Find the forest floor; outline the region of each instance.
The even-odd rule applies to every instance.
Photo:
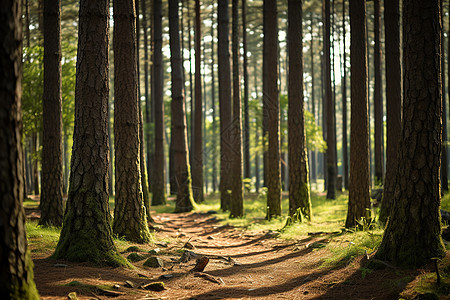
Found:
[[[311,299],[426,299],[417,297],[428,289],[436,290],[436,275],[432,265],[413,270],[401,269],[390,266],[377,270],[367,268],[367,260],[372,259],[370,254],[352,257],[331,266],[324,264],[324,260],[336,254],[329,250],[332,244],[344,247],[352,245],[347,235],[317,232],[287,240],[279,238],[279,231],[263,230],[248,230],[225,223],[212,212],[195,212],[182,214],[166,213],[152,214],[158,230],[155,234],[155,244],[139,245],[133,250],[144,257],[157,256],[164,266],[155,268],[143,267],[144,260],[133,263],[135,269],[100,267],[84,263],[74,263],[47,259],[54,249],[38,249],[37,237],[28,238],[35,267],[34,271],[36,284],[42,299],[71,299],[68,295],[74,291],[79,299],[105,299],[113,297],[117,299]],[[204,255],[210,259],[203,272],[194,272],[197,255]],[[141,287],[153,282],[163,282],[165,289],[161,291],[148,291]],[[27,208],[27,214],[31,219],[39,217],[39,210]],[[449,253],[439,267],[449,271],[450,257]],[[448,299],[449,286],[445,283],[444,290],[439,299]],[[131,254],[125,252],[124,246],[118,246],[125,256]],[[135,287],[126,287],[127,281]]]

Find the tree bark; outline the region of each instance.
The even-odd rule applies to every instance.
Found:
[[[61,86],[61,1],[44,0],[44,82],[43,105],[43,138],[42,161],[42,192],[40,202],[41,216],[39,224],[46,226],[61,226],[63,219],[63,201],[62,197],[63,177],[62,144],[62,109]]]
[[[215,58],[214,51],[215,46],[214,43],[214,29],[211,25],[211,38],[212,36],[211,45],[211,95],[212,117],[212,133],[213,133],[211,137],[212,141],[211,140],[212,146],[212,184],[213,192],[216,192],[217,188],[217,153],[216,149],[217,147],[216,143],[217,139],[216,140],[217,135],[216,108],[216,92],[215,69],[215,61],[214,56]]]
[[[108,80],[109,0],[94,1],[82,0],[80,4],[77,61],[77,76],[75,92],[75,118],[74,137],[69,192],[60,239],[53,255],[54,258],[81,262],[85,261],[113,266],[130,265],[118,252],[112,239],[111,220],[109,205],[108,182],[109,151],[108,140],[108,103],[109,89]]]
[[[193,134],[192,152],[193,150],[192,171],[192,180],[194,199],[197,203],[204,202],[203,169],[203,148],[202,125],[202,99],[201,66],[201,27],[200,4],[200,0],[195,0],[195,107],[193,112],[194,116],[193,128],[194,128]]]
[[[153,2],[154,8],[153,14],[154,20],[153,28],[154,32],[153,66],[154,70],[154,93],[155,137],[154,153],[153,176],[153,195],[152,204],[157,205],[166,204],[165,183],[165,172],[164,167],[165,163],[164,148],[164,108],[163,93],[164,81],[163,70],[162,47],[162,0],[156,0]]]
[[[431,258],[445,257],[445,248],[441,239],[440,204],[441,197],[440,190],[440,159],[442,148],[442,90],[440,56],[441,29],[439,0],[430,1],[410,0],[403,0],[403,48],[405,72],[404,77],[403,127],[399,150],[393,206],[391,212],[391,217],[386,228],[381,244],[376,256],[381,259],[393,262],[394,264],[411,267],[417,267],[429,262]]]
[[[143,243],[150,241],[150,236],[142,192],[140,166],[140,141],[139,137],[140,115],[137,88],[137,82],[136,37],[136,14],[133,0],[126,1],[114,0],[114,37],[113,41],[114,53],[114,115],[116,192],[113,229],[114,233],[134,242]]]
[[[387,119],[386,173],[384,183],[383,197],[380,209],[379,220],[384,225],[389,217],[393,200],[397,167],[398,162],[397,157],[401,135],[401,119],[402,93],[402,72],[400,50],[400,13],[399,0],[384,2],[386,58],[385,60],[386,70],[386,97]]]
[[[375,184],[381,184],[383,181],[384,172],[383,129],[383,107],[382,86],[381,63],[382,57],[380,43],[381,25],[380,6],[380,0],[374,0],[374,66],[374,117],[375,127],[374,125],[375,135],[374,139],[375,141],[375,179]]]
[[[445,81],[446,76],[445,67],[445,48],[444,44],[445,38],[444,34],[445,30],[444,25],[445,24],[444,19],[443,0],[440,0],[441,14],[441,22],[442,26],[441,35],[441,65],[442,71],[441,69],[442,83],[442,105],[443,135],[443,141],[448,141],[447,130],[447,124],[446,101],[446,92],[445,85],[446,79]],[[442,147],[441,164],[441,186],[442,196],[444,192],[449,190],[448,183],[448,174],[447,151],[447,147],[444,142]]]
[[[229,210],[231,201],[230,197],[231,191],[231,178],[232,174],[228,171],[232,168],[232,147],[229,135],[232,124],[231,86],[230,69],[229,36],[228,0],[219,1],[218,10],[218,66],[219,92],[220,126],[220,147],[221,151],[220,160],[221,164],[220,175],[221,209],[224,211]]]
[[[278,37],[277,12],[277,1],[264,0],[264,20],[266,23],[266,35],[264,39],[264,48],[266,48],[267,56],[265,57],[267,66],[267,79],[263,95],[267,108],[268,151],[267,165],[268,169],[264,171],[267,175],[267,185],[268,189],[267,198],[267,205],[268,209],[266,217],[269,219],[275,216],[281,215],[281,194],[280,151],[280,140],[279,136],[280,120],[280,115],[278,91],[278,87],[277,83],[278,77],[277,59]]]
[[[336,142],[335,137],[334,106],[332,94],[331,69],[330,44],[330,0],[325,0],[325,19],[324,42],[324,54],[325,62],[324,60],[325,74],[325,89],[326,129],[326,140],[327,144],[326,159],[327,183],[326,185],[327,193],[326,199],[336,199],[336,178],[337,174],[336,169],[336,159],[335,146]]]
[[[288,44],[289,66],[288,97],[288,152],[289,174],[289,214],[293,221],[301,221],[303,217],[311,221],[311,206],[309,186],[308,161],[306,147],[303,90],[303,69],[302,14],[302,0],[288,0]]]
[[[230,214],[231,218],[241,217],[244,215],[243,202],[244,193],[242,180],[243,172],[242,139],[242,124],[241,117],[242,113],[241,108],[240,82],[239,69],[239,25],[238,4],[238,0],[232,0],[232,50],[233,72],[233,117],[230,135],[231,139],[233,158],[233,163],[231,181],[231,191]]]
[[[243,95],[244,99],[244,135],[243,139],[244,171],[244,178],[251,178],[250,165],[250,144],[249,105],[249,87],[248,64],[248,59],[247,30],[247,22],[246,18],[247,12],[247,0],[242,0],[242,5],[241,9],[242,13],[242,34],[243,56],[243,79],[244,91]]]
[[[345,17],[346,1],[343,1],[343,7],[342,5],[343,15],[342,27],[343,29],[343,43],[344,47],[343,56],[343,66],[342,89],[342,119],[343,143],[342,147],[343,155],[343,170],[344,174],[343,177],[345,191],[349,189],[349,178],[348,155],[348,134],[347,123],[348,125],[347,116],[347,87],[346,54],[345,48],[346,46],[346,21]]]
[[[173,155],[174,176],[177,186],[176,212],[185,212],[193,210],[193,197],[192,192],[190,168],[188,159],[189,155],[187,140],[185,101],[182,80],[182,60],[180,48],[178,5],[178,0],[169,0],[169,27],[171,60],[172,92],[172,126],[171,139]]]
[[[349,228],[362,225],[361,222],[369,223],[370,219],[370,203],[369,190],[370,186],[369,163],[368,107],[367,72],[366,31],[365,21],[366,15],[365,7],[366,1],[354,0],[350,0],[350,16],[351,38],[350,56],[351,62],[351,130],[350,137],[351,141],[350,154],[350,176],[349,193],[348,212],[345,227]]]
[[[0,83],[0,129],[0,165],[2,172],[0,172],[0,200],[2,204],[0,208],[0,220],[3,220],[0,225],[0,299],[40,299],[33,278],[33,263],[28,252],[25,228],[25,213],[23,208],[24,190],[22,135],[21,91],[22,69],[22,19],[20,1],[8,0],[1,3],[0,10],[0,38],[2,42],[0,49],[0,67],[2,71],[2,79]]]

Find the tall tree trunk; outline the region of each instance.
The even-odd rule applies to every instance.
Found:
[[[335,193],[336,189],[336,163],[335,146],[336,142],[334,132],[335,132],[334,119],[334,105],[332,95],[331,69],[330,44],[330,0],[325,0],[325,24],[324,37],[325,79],[325,99],[326,117],[325,116],[326,123],[326,140],[327,144],[326,161],[326,165],[327,183],[326,187],[327,191],[327,199],[335,199],[336,197]]]
[[[342,87],[342,120],[343,142],[342,148],[343,154],[343,177],[345,191],[349,189],[349,177],[348,154],[348,134],[347,123],[348,125],[347,116],[347,80],[346,61],[347,63],[346,56],[346,19],[345,17],[346,1],[343,1],[342,12],[343,10],[343,18],[342,22],[343,34],[343,60],[342,67],[343,65]]]
[[[217,139],[216,140],[217,135],[216,114],[216,104],[215,100],[216,92],[215,69],[214,48],[215,48],[214,41],[214,29],[211,25],[211,38],[212,36],[211,45],[211,95],[212,117],[212,131],[213,133],[211,138],[212,148],[212,184],[213,192],[216,192],[217,188],[217,147],[216,143]]]
[[[43,106],[43,138],[42,161],[42,193],[40,201],[41,216],[39,224],[46,226],[61,226],[63,217],[63,201],[62,197],[63,175],[62,146],[62,109],[61,86],[61,5],[60,1],[44,0],[44,83]]]
[[[311,71],[311,105],[312,109],[311,112],[314,118],[314,122],[316,122],[315,101],[315,78],[314,55],[314,47],[313,24],[313,14],[311,11],[311,18],[310,23],[311,21],[310,33],[311,37],[310,44],[310,49]],[[317,168],[317,152],[312,150],[311,152],[311,156],[309,160],[311,168],[311,172],[310,175],[313,182],[316,182],[317,178],[317,174],[316,170]]]
[[[232,168],[232,146],[230,141],[230,137],[226,134],[230,131],[232,124],[231,88],[230,67],[229,38],[229,25],[228,0],[219,1],[218,10],[218,59],[219,95],[220,117],[220,146],[221,152],[220,159],[221,163],[220,176],[221,208],[224,212],[230,208],[230,202],[231,178],[232,174],[228,171]]]
[[[416,267],[427,263],[433,258],[445,257],[445,249],[441,236],[441,227],[439,207],[441,198],[440,187],[440,158],[442,147],[442,94],[440,50],[441,32],[439,0],[430,1],[410,0],[403,0],[403,48],[405,72],[404,77],[403,129],[398,154],[398,165],[391,217],[388,223],[379,249],[377,253],[377,257],[403,266]]]
[[[69,179],[69,164],[68,145],[68,135],[65,130],[63,134],[64,145],[63,150],[64,155],[63,158],[64,163],[63,182],[63,195],[67,195],[68,191]]]
[[[0,84],[0,138],[2,142],[0,146],[0,164],[2,171],[0,175],[0,200],[2,204],[0,208],[0,247],[1,251],[0,258],[0,298],[5,299],[40,299],[33,278],[33,264],[28,251],[25,229],[25,213],[23,208],[24,190],[22,135],[21,89],[22,69],[22,21],[21,6],[19,0],[8,0],[1,3],[0,10],[0,38],[2,42],[0,49],[0,67],[2,71],[2,78]]]
[[[233,161],[232,165],[231,188],[230,218],[241,217],[244,215],[243,206],[243,193],[244,193],[242,180],[243,172],[242,140],[241,103],[240,87],[239,64],[239,27],[238,0],[232,0],[232,45],[233,77],[233,98],[232,111],[233,118],[230,130],[227,134],[231,136],[234,135],[232,139],[230,140],[232,148]]]
[[[393,201],[398,160],[397,157],[401,135],[401,119],[402,93],[402,74],[400,50],[400,11],[399,0],[384,2],[386,58],[385,60],[386,70],[386,96],[387,118],[386,172],[384,183],[383,197],[380,209],[379,220],[382,224],[385,224],[389,215]]]
[[[260,154],[258,150],[258,146],[255,149],[255,189],[256,193],[259,193],[260,183]],[[255,95],[258,95],[258,87],[257,80],[258,76],[257,67],[257,63],[255,59],[254,72],[254,83]],[[255,145],[259,145],[260,141],[260,137],[259,133],[260,127],[256,125],[255,132]],[[261,127],[261,131],[264,131]]]
[[[250,165],[250,136],[249,113],[249,87],[248,64],[248,57],[247,32],[247,23],[246,19],[247,9],[247,0],[242,0],[242,5],[241,9],[242,13],[242,34],[243,56],[243,73],[244,95],[243,93],[244,101],[244,131],[243,144],[244,166],[244,178],[251,178]]]
[[[311,204],[309,186],[308,161],[306,147],[306,141],[304,111],[303,88],[303,69],[302,14],[302,0],[288,0],[288,46],[289,64],[288,101],[288,152],[289,174],[289,213],[294,222],[297,220],[301,221],[303,217],[311,221]]]
[[[145,243],[150,241],[150,236],[142,192],[140,166],[140,141],[139,137],[140,115],[138,97],[136,46],[136,14],[133,0],[126,1],[114,0],[114,35],[113,39],[114,55],[114,118],[116,190],[113,230],[116,235],[125,237],[127,240],[139,243]]]
[[[268,28],[266,19],[268,15],[265,13],[267,10],[268,1],[263,1],[263,99],[262,104],[263,108],[262,117],[262,130],[263,160],[263,187],[267,187],[267,175],[269,171],[268,162],[268,125],[269,111],[269,107],[265,93],[267,89],[267,79],[269,75],[268,68],[268,61],[267,44],[268,33],[267,35]]]
[[[79,21],[78,46],[77,57],[85,58],[77,61],[77,76],[75,92],[75,119],[74,140],[71,167],[69,194],[60,238],[53,257],[57,259],[63,259],[82,262],[86,261],[113,266],[130,265],[118,252],[112,239],[111,218],[109,207],[108,180],[109,151],[108,142],[108,127],[107,113],[109,90],[108,80],[109,4],[108,0],[95,1],[81,0],[80,4]]]
[[[266,36],[264,38],[264,47],[268,56],[265,57],[266,61],[267,78],[265,83],[263,96],[267,107],[268,151],[267,168],[267,185],[268,189],[267,198],[267,218],[271,220],[271,217],[281,215],[281,185],[280,162],[280,140],[279,138],[280,116],[278,90],[277,79],[278,79],[277,58],[278,36],[277,13],[277,1],[264,0],[264,21],[266,24]]]
[[[445,49],[444,44],[445,38],[444,34],[445,30],[443,3],[444,0],[440,0],[441,14],[441,22],[442,26],[441,35],[441,72],[442,80],[441,78],[442,84],[442,109],[443,131],[443,141],[447,141],[448,137],[447,136],[447,121],[446,104],[445,73],[446,75],[445,68],[445,55],[444,57]],[[442,193],[449,190],[448,183],[448,175],[447,152],[447,147],[444,142],[442,147],[441,164],[441,187]]]
[[[201,27],[200,4],[200,0],[195,0],[195,98],[194,119],[193,125],[194,125],[192,149],[193,153],[192,168],[192,180],[194,199],[197,203],[204,201],[203,170],[203,148],[202,125],[202,106],[201,61]]]
[[[380,4],[380,0],[374,0],[374,66],[374,118],[375,124],[374,128],[375,130],[375,163],[375,184],[379,184],[383,182],[384,171],[383,138],[383,109],[382,86],[381,63],[381,54],[380,39],[381,27]]]
[[[350,0],[350,17],[351,39],[350,57],[351,61],[351,130],[350,137],[351,141],[350,154],[350,173],[349,194],[348,211],[345,226],[347,228],[355,227],[362,222],[370,222],[370,201],[369,192],[370,186],[369,163],[369,146],[368,113],[367,66],[366,37],[366,29],[365,22],[366,14],[365,1],[357,0]]]
[[[165,184],[165,176],[164,167],[165,163],[164,148],[164,113],[163,88],[164,84],[162,50],[162,0],[154,0],[153,20],[154,24],[153,28],[154,32],[153,66],[154,70],[153,76],[154,84],[154,104],[155,126],[155,131],[154,135],[155,139],[154,151],[153,178],[153,194],[152,205],[160,205],[166,203]]]
[[[178,0],[169,0],[169,27],[171,60],[172,92],[172,123],[173,129],[171,133],[171,140],[173,153],[174,175],[177,186],[176,212],[187,212],[193,209],[193,200],[190,169],[188,160],[189,154],[187,142],[186,116],[185,103],[182,80],[182,60],[180,46],[178,6]]]

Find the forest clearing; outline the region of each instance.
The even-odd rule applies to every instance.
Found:
[[[0,299],[240,299],[245,298],[328,299],[450,299],[450,209],[448,135],[450,108],[450,0],[119,0],[1,0],[0,15]]]
[[[167,205],[157,207],[153,212],[155,223],[154,241],[148,244],[135,244],[119,239],[114,240],[122,255],[129,258],[135,268],[129,269],[93,266],[85,263],[72,263],[47,258],[53,253],[60,231],[53,229],[38,228],[36,222],[40,212],[36,208],[37,201],[30,200],[25,203],[28,218],[27,229],[29,245],[35,265],[35,280],[42,299],[62,299],[75,292],[79,299],[188,299],[392,299],[427,299],[422,295],[434,293],[444,300],[450,291],[450,254],[438,262],[442,282],[437,286],[434,264],[430,264],[418,269],[397,268],[389,264],[372,267],[368,264],[381,240],[382,231],[376,226],[369,231],[346,232],[342,226],[345,216],[345,193],[330,203],[325,200],[324,194],[318,195],[314,193],[313,200],[316,221],[283,230],[284,218],[269,222],[260,217],[265,211],[255,194],[246,194],[247,210],[245,219],[229,219],[226,214],[213,210],[219,208],[217,196],[207,195],[206,203],[199,205],[197,212],[174,214],[172,200]],[[193,271],[198,258],[195,254],[209,257],[209,262],[203,272]],[[156,282],[164,282],[164,290],[158,291],[147,290],[141,287]],[[156,257],[162,260],[162,266],[143,266],[149,257]],[[450,197],[443,202],[444,207],[450,207]]]

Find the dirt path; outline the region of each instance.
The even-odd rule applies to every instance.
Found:
[[[214,215],[194,213],[185,214],[161,214],[154,217],[160,228],[157,237],[159,245],[153,246],[140,246],[142,255],[146,251],[157,248],[155,255],[164,261],[164,268],[151,268],[143,267],[143,261],[135,263],[136,270],[104,268],[93,267],[86,264],[76,264],[65,262],[57,262],[68,266],[55,267],[55,261],[50,261],[42,257],[33,256],[35,263],[35,279],[42,299],[67,299],[68,294],[75,291],[80,299],[107,299],[99,291],[80,287],[64,285],[74,281],[92,285],[120,285],[117,291],[120,295],[115,299],[242,299],[253,298],[276,299],[396,299],[407,283],[411,281],[418,272],[394,271],[388,269],[363,273],[360,268],[361,258],[357,258],[347,266],[332,270],[320,268],[320,263],[324,256],[331,255],[328,250],[316,246],[328,241],[326,236],[308,237],[293,241],[284,241],[277,239],[275,232],[251,232],[220,224]],[[195,259],[187,262],[180,262],[183,246],[189,241],[195,248],[188,251],[209,256],[210,260],[202,274],[190,272],[195,265]],[[136,288],[127,288],[123,285],[127,279],[137,286],[157,281],[164,281],[166,289],[158,292],[152,292]],[[160,241],[168,241],[167,245]],[[205,278],[197,275],[210,276]]]

